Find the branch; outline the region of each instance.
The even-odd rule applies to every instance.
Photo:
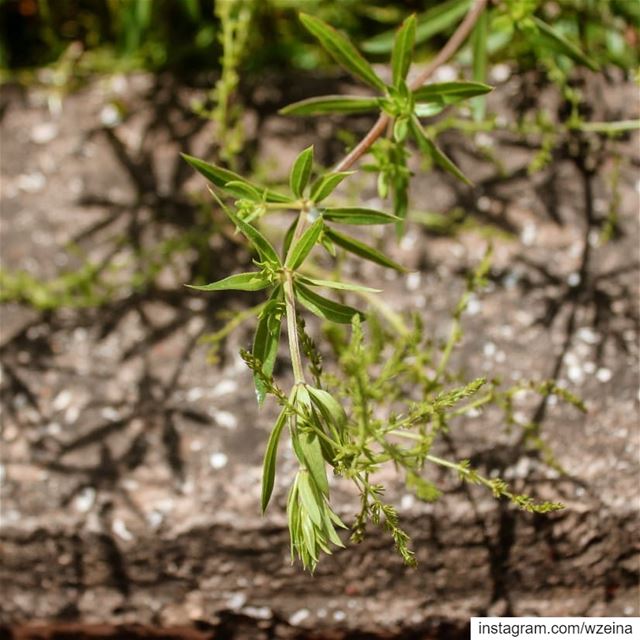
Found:
[[[463,21],[446,44],[432,61],[414,81],[409,87],[412,91],[421,87],[433,74],[438,68],[452,57],[468,36],[480,16],[486,7],[488,0],[475,0],[474,4],[465,17]],[[390,119],[388,115],[383,113],[363,139],[334,168],[335,172],[348,170],[361,156],[365,154],[375,141],[383,134]]]

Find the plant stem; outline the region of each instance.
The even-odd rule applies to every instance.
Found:
[[[410,89],[413,91],[421,87],[433,74],[439,67],[452,57],[470,33],[478,19],[486,7],[488,0],[475,0],[474,4],[449,40],[427,67],[422,71],[410,85]],[[391,119],[388,115],[383,113],[363,139],[334,168],[335,172],[348,170],[358,159],[364,155],[373,144],[384,132]]]
[[[295,300],[292,275],[291,271],[285,269],[283,286],[284,290],[286,311],[287,324],[289,347],[294,377],[295,384],[306,384],[300,349],[297,328]]]

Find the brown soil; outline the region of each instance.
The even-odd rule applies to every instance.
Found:
[[[201,296],[183,289],[191,270],[184,258],[160,271],[152,287],[120,292],[98,309],[39,313],[20,304],[6,304],[2,314],[2,543],[0,638],[463,638],[472,615],[638,615],[638,310],[637,137],[621,142],[619,229],[611,243],[597,242],[611,199],[612,145],[560,150],[549,167],[530,177],[526,168],[534,151],[500,133],[492,148],[502,167],[480,159],[471,142],[455,135],[444,137],[445,146],[476,182],[475,190],[460,187],[439,173],[419,174],[412,196],[417,210],[446,213],[460,205],[476,222],[454,237],[433,236],[414,224],[400,247],[387,240],[387,251],[416,271],[409,276],[390,276],[373,267],[359,268],[357,277],[385,289],[385,301],[399,309],[418,309],[437,339],[447,334],[449,313],[462,288],[464,274],[483,254],[488,223],[496,245],[491,291],[476,301],[464,321],[466,337],[455,362],[470,377],[499,374],[507,379],[556,377],[587,400],[587,416],[561,404],[525,402],[518,410],[543,421],[545,438],[568,474],[560,476],[541,462],[539,453],[518,448],[519,434],[505,432],[496,414],[465,420],[451,435],[448,454],[471,459],[487,473],[496,471],[538,497],[562,500],[568,508],[551,516],[528,516],[442,475],[445,497],[437,504],[418,504],[391,474],[389,499],[397,504],[418,556],[418,570],[404,568],[384,534],[372,529],[364,543],[323,559],[314,578],[290,565],[283,505],[287,480],[295,470],[289,450],[282,455],[276,499],[265,519],[259,516],[260,462],[274,408],[257,409],[250,376],[236,354],[250,340],[249,325],[228,338],[216,367],[207,362],[207,348],[198,339],[221,326],[221,309],[240,309],[260,297]],[[212,130],[192,115],[188,103],[196,90],[143,75],[118,80],[114,86],[99,80],[65,99],[59,118],[49,115],[43,90],[2,90],[2,265],[46,278],[79,262],[78,252],[102,261],[115,246],[123,280],[143,257],[117,239],[125,236],[144,249],[189,227],[200,213],[192,194],[202,192],[203,182],[176,158],[179,150],[211,158]],[[296,152],[312,137],[321,136],[320,155],[328,163],[336,151],[326,130],[273,115],[280,99],[254,94],[249,141],[269,177],[283,175]],[[620,83],[588,88],[601,99],[594,120],[634,117],[634,88]],[[223,276],[248,255],[229,238],[218,237],[211,244],[212,275]],[[508,118],[527,96],[527,83],[514,78],[498,90],[493,107]],[[340,514],[349,521],[357,509],[356,496],[339,482],[333,490]],[[111,96],[125,103],[126,120],[112,128],[100,122]],[[371,185],[362,183],[363,194],[376,206]]]

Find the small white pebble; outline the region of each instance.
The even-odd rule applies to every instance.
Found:
[[[415,499],[413,495],[409,494],[406,494],[402,496],[400,505],[402,510],[408,511],[413,507],[415,503]]]
[[[524,227],[521,233],[520,238],[523,244],[527,246],[531,246],[535,242],[537,235],[537,228],[535,224],[531,223],[527,223]]]
[[[54,411],[62,411],[66,409],[70,404],[72,400],[72,394],[68,390],[64,390],[59,393],[53,400],[52,407]]]
[[[92,487],[85,487],[77,496],[74,502],[74,507],[81,513],[86,513],[93,505],[96,499],[96,490]]]
[[[188,402],[195,402],[200,399],[204,396],[204,389],[197,387],[195,387],[188,390],[185,397]]]
[[[214,469],[218,470],[223,468],[227,465],[228,461],[227,455],[221,452],[212,453],[209,459],[210,465]]]
[[[567,277],[567,284],[571,287],[575,287],[579,285],[581,281],[580,273],[574,272]]]
[[[488,358],[493,357],[496,352],[497,348],[495,344],[493,342],[489,342],[484,345],[483,350],[484,355]]]
[[[114,127],[119,124],[122,120],[121,114],[118,108],[113,104],[106,104],[100,112],[100,121],[104,126],[109,127]]]
[[[37,144],[45,144],[55,139],[58,134],[58,127],[55,123],[49,122],[41,123],[34,126],[31,132],[31,140]]]
[[[112,524],[112,529],[113,533],[123,540],[126,541],[130,541],[134,539],[134,537],[130,530],[127,527],[123,520],[119,519],[115,519]]]
[[[438,82],[449,82],[457,80],[458,75],[457,71],[452,65],[444,64],[439,67],[434,74],[434,80]]]
[[[491,206],[491,200],[486,196],[482,196],[478,198],[477,202],[477,206],[478,210],[482,212],[486,212],[490,210]]]
[[[504,63],[500,63],[493,66],[490,70],[489,75],[492,82],[500,83],[504,82],[510,78],[511,74],[511,69],[509,65]]]
[[[506,361],[506,354],[504,351],[500,350],[495,355],[495,361],[498,363],[502,363]]]
[[[120,420],[122,416],[119,411],[112,407],[105,407],[100,412],[101,416],[107,420],[112,422],[116,422]]]
[[[238,422],[237,418],[233,413],[226,411],[213,411],[212,416],[219,426],[229,430],[233,430],[237,428]]]
[[[300,609],[290,616],[289,621],[290,626],[297,626],[305,620],[310,616],[310,611],[307,609]]]
[[[251,618],[265,620],[269,620],[272,616],[272,612],[270,608],[265,606],[261,607],[248,606],[242,609],[241,613],[242,613]]]
[[[482,306],[480,302],[477,298],[473,297],[469,300],[466,312],[467,314],[472,316],[477,314],[481,311]]]
[[[407,277],[406,281],[407,289],[410,291],[415,291],[420,286],[421,282],[421,274],[418,272],[411,272]]]
[[[242,593],[233,593],[227,600],[227,607],[232,610],[237,610],[242,608],[246,604],[247,600],[247,596]]]
[[[215,386],[212,390],[212,396],[216,397],[236,392],[238,388],[238,384],[235,380],[231,379],[224,379]]]
[[[46,180],[45,175],[38,171],[33,173],[20,175],[17,180],[17,188],[28,193],[38,193],[46,186]]]
[[[588,327],[581,327],[576,333],[577,337],[582,341],[588,344],[593,345],[597,344],[601,341],[601,336],[590,328]]]
[[[582,383],[584,379],[584,372],[582,368],[578,365],[571,365],[568,369],[567,373],[568,377],[573,383],[578,384]]]
[[[599,368],[596,372],[596,376],[597,380],[603,383],[606,383],[610,381],[612,377],[612,373],[610,369],[606,368]]]
[[[340,610],[336,610],[333,614],[333,619],[338,622],[344,621],[346,618],[346,614],[345,612]]]

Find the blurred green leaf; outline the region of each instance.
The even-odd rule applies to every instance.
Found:
[[[372,225],[393,223],[399,221],[398,217],[384,212],[368,208],[350,207],[332,208],[323,209],[323,216],[325,220],[338,223],[353,225]]]
[[[261,502],[262,513],[265,512],[271,497],[275,480],[277,456],[277,451],[280,437],[287,418],[287,409],[283,408],[271,432],[264,455],[263,466]]]
[[[273,374],[280,338],[282,314],[281,308],[282,302],[282,287],[278,286],[274,291],[260,314],[253,343],[252,355],[261,362],[261,370],[265,377],[269,378]],[[254,380],[258,404],[262,404],[266,395],[266,388],[263,379],[258,375],[254,373]]]
[[[313,162],[313,146],[310,146],[300,153],[293,165],[290,175],[290,187],[295,196],[299,198],[303,198],[303,192],[309,181],[311,174]]]
[[[187,287],[202,291],[219,291],[228,290],[257,291],[267,288],[271,283],[263,273],[259,272],[246,272],[248,273],[235,274],[216,282],[205,285],[186,285]]]
[[[465,15],[471,4],[471,0],[448,0],[433,7],[417,18],[415,38],[415,44],[423,43],[433,36],[449,28]],[[392,51],[394,43],[395,31],[391,30],[363,42],[362,48],[367,52],[378,54],[388,53]]]
[[[278,113],[286,115],[304,116],[326,114],[345,114],[369,112],[377,110],[380,103],[379,98],[343,95],[330,95],[310,98],[294,103],[283,108]]]
[[[399,87],[401,83],[405,81],[409,69],[411,64],[414,44],[416,31],[416,19],[415,14],[411,14],[403,23],[396,35],[394,42],[391,61],[393,83],[395,87]]]
[[[452,161],[427,135],[418,120],[414,118],[411,123],[412,132],[420,148],[437,164],[442,168],[467,184],[472,186],[473,184]]]
[[[578,46],[571,42],[551,26],[542,20],[534,16],[533,20],[538,29],[538,35],[543,41],[546,46],[569,57],[575,61],[587,67],[593,71],[598,71],[599,67],[597,63],[580,50]]]
[[[369,85],[384,93],[385,86],[381,79],[377,76],[370,64],[365,60],[355,47],[347,38],[332,27],[321,20],[305,13],[300,13],[300,20],[310,33],[316,37],[325,50],[342,66],[353,75]]]
[[[354,315],[358,315],[364,318],[364,314],[356,309],[331,300],[323,297],[315,293],[300,283],[296,283],[295,290],[296,296],[305,307],[314,314],[322,318],[333,322],[345,324],[350,324]]]
[[[292,247],[287,256],[285,266],[292,270],[296,270],[304,261],[317,242],[320,235],[323,229],[323,222],[322,218],[318,218],[302,235],[294,247]]]
[[[316,181],[311,188],[310,199],[317,204],[330,195],[334,190],[346,177],[356,172],[352,171],[347,171],[345,172],[339,172],[327,173]]]
[[[380,293],[382,290],[367,287],[353,283],[341,282],[330,280],[325,280],[313,278],[306,276],[298,276],[297,280],[302,283],[309,286],[317,286],[330,288],[340,290],[359,292]]]
[[[262,189],[246,180],[241,176],[231,171],[206,162],[184,153],[180,154],[185,161],[216,186],[229,192],[230,194],[241,198],[246,197],[247,192],[247,187],[265,194],[266,202],[283,203],[287,203],[291,201],[290,197],[278,193],[269,189]],[[235,185],[239,183],[245,184],[246,188],[238,189]]]
[[[343,234],[331,229],[325,229],[325,235],[337,245],[353,254],[383,266],[394,269],[401,272],[406,272],[406,269],[377,250],[362,242],[350,236]]]

